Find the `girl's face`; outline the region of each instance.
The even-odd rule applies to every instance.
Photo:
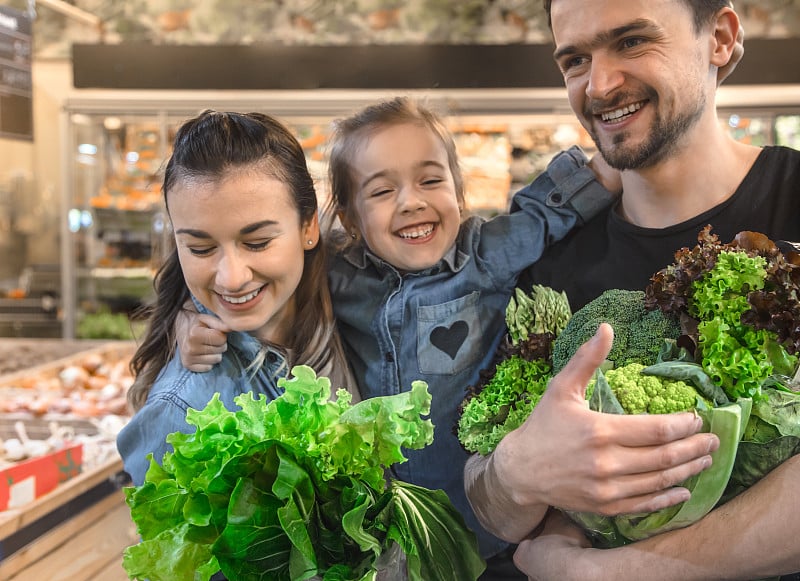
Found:
[[[428,268],[438,263],[455,242],[461,221],[459,205],[445,147],[437,136],[429,129],[419,124],[401,124],[388,126],[373,133],[353,156],[352,163],[357,191],[353,200],[358,222],[357,227],[369,248],[377,255],[401,271],[416,271]]]
[[[168,195],[168,203],[180,262],[188,289],[200,302],[234,330],[250,332],[263,341],[282,344],[291,328],[296,308],[294,294],[303,273],[304,251],[313,248],[320,241],[317,217],[303,225],[288,188],[283,182],[253,170],[239,169],[228,173],[220,180],[189,179],[175,185]]]

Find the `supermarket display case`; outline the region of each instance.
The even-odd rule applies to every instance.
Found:
[[[422,98],[445,118],[455,137],[465,181],[468,211],[488,216],[507,211],[511,194],[542,172],[554,154],[578,142],[590,155],[594,153],[594,144],[572,114],[563,89],[459,89],[416,91],[339,90],[297,91],[158,91],[86,90],[67,100],[62,115],[62,133],[65,137],[62,238],[61,296],[63,337],[100,338],[81,334],[82,323],[92,316],[132,313],[152,293],[152,279],[170,234],[160,194],[162,171],[175,130],[183,121],[206,109],[265,112],[277,117],[292,128],[306,151],[310,171],[315,178],[321,207],[326,203],[326,147],[332,121],[377,100],[401,94]],[[729,88],[720,91],[719,116],[734,138],[757,145],[778,144],[800,148],[800,100],[792,91],[774,92],[758,87],[745,89]]]
[[[62,114],[62,132],[65,137],[64,176],[62,270],[63,337],[100,338],[81,334],[82,324],[88,317],[133,313],[152,293],[152,280],[169,236],[169,226],[161,198],[162,169],[169,154],[174,132],[183,121],[205,109],[266,112],[279,118],[293,130],[306,151],[309,168],[317,183],[321,208],[327,200],[326,169],[326,148],[332,120],[347,115],[366,104],[395,95],[358,90],[332,92],[235,92],[228,94],[180,93],[138,92],[128,97],[125,91],[96,91],[102,95],[68,99]],[[535,99],[517,92],[456,91],[404,93],[422,98],[443,115],[455,137],[465,180],[468,210],[488,216],[507,211],[511,192],[537,175],[556,152],[578,141],[590,149],[592,144],[568,110],[561,91],[540,91]]]
[[[65,174],[64,225],[66,244],[62,244],[62,299],[65,337],[74,338],[81,319],[87,316],[111,316],[116,313],[129,313],[138,307],[151,288],[157,254],[165,235],[164,226],[165,220],[157,182],[160,166],[167,152],[167,125],[158,114],[128,115],[90,115],[73,111],[68,117]]]

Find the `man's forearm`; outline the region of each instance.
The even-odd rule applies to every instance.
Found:
[[[745,580],[771,577],[800,571],[800,504],[797,497],[797,487],[800,482],[800,457],[794,457],[776,469],[750,489],[711,513],[690,527],[661,535],[614,550],[596,552],[591,564],[603,572],[602,579],[614,579],[613,572],[624,572],[627,578],[654,579],[680,579],[684,581]]]
[[[465,482],[466,492],[474,511],[484,528],[500,538],[513,543],[519,542],[538,526],[548,509],[547,505],[522,506],[514,502],[498,478],[493,465],[493,455],[485,456],[475,455],[467,461],[465,469]]]

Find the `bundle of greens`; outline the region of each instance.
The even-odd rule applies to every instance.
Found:
[[[514,338],[519,346],[532,339],[536,347],[523,354],[500,348],[494,369],[482,373],[480,383],[469,390],[456,431],[466,450],[488,455],[505,435],[523,422],[539,400],[549,380],[595,332],[600,322],[609,322],[616,335],[608,359],[586,391],[590,409],[607,413],[665,413],[694,410],[704,419],[704,430],[718,434],[721,443],[711,468],[683,483],[693,494],[688,502],[653,513],[607,517],[584,513],[569,513],[598,547],[611,547],[691,524],[717,505],[744,490],[786,459],[800,452],[800,395],[796,373],[800,346],[800,256],[788,250],[785,254],[764,236],[745,232],[725,246],[706,228],[699,234],[697,248],[676,252],[676,263],[657,273],[645,292],[611,289],[575,313],[560,332],[554,329],[527,337],[510,326],[506,345]],[[526,319],[517,313],[512,319]]]
[[[386,478],[386,467],[405,460],[401,448],[420,449],[432,441],[433,425],[420,417],[429,413],[431,397],[424,382],[414,382],[411,391],[394,396],[374,398],[350,405],[350,394],[340,389],[332,402],[330,381],[304,365],[292,368],[292,379],[279,381],[285,392],[272,402],[246,394],[237,397],[238,411],[227,410],[216,395],[203,410],[188,410],[187,422],[197,428],[193,434],[174,433],[167,437],[175,452],[165,454],[161,466],[152,459],[143,485],[125,489],[126,500],[143,541],[125,550],[123,564],[130,578],[168,581],[193,580],[207,581],[219,570],[231,581],[322,579],[326,581],[373,580],[397,567],[396,556],[403,554],[407,569],[398,577],[419,581],[435,579],[458,581],[477,578],[484,568],[474,535],[442,491],[433,491]]]
[[[697,247],[677,251],[673,264],[655,274],[646,290],[645,306],[681,320],[683,329],[682,340],[710,382],[719,387],[729,399],[748,398],[753,399],[753,409],[738,448],[736,459],[723,501],[727,500],[753,484],[789,457],[800,453],[800,370],[797,365],[800,352],[800,254],[794,244],[782,243],[783,248],[761,233],[742,231],[728,244],[721,243],[708,226],[699,233]]]
[[[507,336],[495,353],[493,369],[481,372],[479,384],[468,387],[468,394],[460,408],[460,419],[454,431],[466,451],[488,455],[505,435],[523,423],[541,397],[552,374],[550,361],[553,341],[562,331],[572,316],[566,295],[540,285],[534,285],[529,295],[517,288],[506,310]]]

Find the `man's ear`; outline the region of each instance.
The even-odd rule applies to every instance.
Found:
[[[744,54],[744,32],[737,14],[732,8],[727,7],[720,10],[715,17],[713,33],[711,40],[710,64],[717,66],[717,87],[734,71]]]

